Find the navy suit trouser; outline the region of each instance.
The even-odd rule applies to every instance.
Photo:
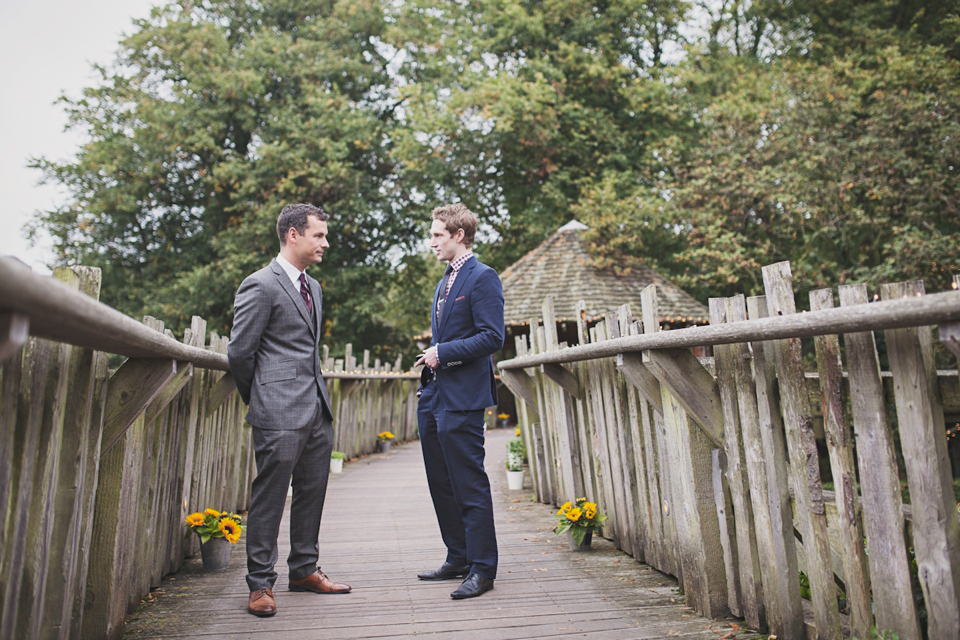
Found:
[[[446,410],[435,383],[425,386],[418,407],[418,424],[428,483],[444,543],[447,548],[446,562],[459,565],[469,564],[472,572],[490,579],[496,579],[498,556],[490,484],[484,468],[484,410],[465,411]]]

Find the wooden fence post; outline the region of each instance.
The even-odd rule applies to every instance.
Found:
[[[960,638],[960,523],[953,494],[949,460],[947,456],[944,419],[939,394],[933,357],[931,329],[926,326],[885,331],[891,370],[893,374],[900,438],[906,467],[914,523],[913,534],[920,583],[927,604],[929,638]],[[922,281],[881,286],[881,299],[888,300],[909,296],[918,296],[924,293]]]
[[[761,630],[766,629],[766,616],[763,599],[762,583],[754,522],[754,511],[751,499],[741,432],[740,409],[737,396],[736,361],[737,356],[736,345],[717,345],[714,350],[716,362],[717,378],[723,413],[726,462],[726,476],[729,486],[735,514],[736,546],[737,565],[732,569],[739,571],[740,603],[743,609],[742,614],[750,628]],[[721,324],[727,321],[727,303],[725,299],[714,298],[709,300],[710,324]],[[730,584],[731,602],[736,602],[734,584]]]
[[[734,352],[741,421],[757,530],[759,554],[774,561],[761,563],[768,624],[771,632],[784,640],[800,640],[806,638],[800,594],[794,531],[788,485],[787,458],[783,427],[773,390],[775,377],[773,370],[774,364],[765,354],[764,343],[755,342],[751,344],[739,343]],[[727,322],[746,321],[748,312],[751,318],[767,317],[766,301],[760,296],[747,299],[745,309],[741,295],[728,300]]]
[[[898,470],[892,433],[887,417],[874,334],[869,332],[843,334],[849,378],[849,388],[858,390],[850,397],[856,443],[864,527],[866,534],[874,611],[878,630],[895,632],[901,640],[918,640],[921,636],[912,591]],[[866,284],[839,286],[840,306],[867,304],[869,299]]]
[[[800,523],[806,572],[809,578],[817,635],[821,640],[830,640],[841,636],[837,595],[834,580],[822,486],[819,473],[819,461],[813,427],[813,418],[806,395],[800,339],[790,338],[773,342],[772,349],[775,354],[790,461],[790,474],[794,491],[795,514]],[[789,262],[783,262],[763,267],[763,276],[770,316],[796,313]]]
[[[834,483],[838,518],[838,533],[841,543],[845,590],[850,611],[851,636],[866,637],[872,625],[870,606],[870,580],[864,552],[864,532],[859,516],[859,502],[854,465],[852,433],[844,417],[842,369],[838,336],[832,335],[814,337],[817,359],[826,439]],[[833,293],[830,288],[810,292],[811,311],[833,307]]]
[[[541,372],[553,382],[545,390],[545,400],[551,410],[547,412],[553,417],[553,430],[556,446],[568,454],[557,456],[560,484],[558,500],[570,499],[574,500],[584,492],[583,480],[579,473],[579,450],[572,394],[579,395],[580,382],[575,375],[561,365],[541,366]],[[542,303],[542,315],[547,351],[556,351],[559,347],[556,329],[556,319],[552,296],[547,296]]]
[[[656,370],[652,370],[661,382],[662,402],[664,414],[667,467],[673,471],[676,477],[672,493],[672,511],[678,537],[681,579],[688,602],[701,614],[710,617],[720,617],[728,612],[727,589],[718,519],[714,498],[712,476],[712,456],[713,442],[699,426],[690,419],[678,400]],[[645,333],[659,332],[659,312],[657,306],[655,285],[650,285],[642,292],[643,320]]]

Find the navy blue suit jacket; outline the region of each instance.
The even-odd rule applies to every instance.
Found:
[[[503,347],[505,334],[502,285],[498,273],[472,256],[460,269],[448,295],[440,319],[432,314],[432,344],[437,345],[439,364],[434,382],[447,410],[480,410],[498,404],[492,355]],[[442,291],[438,283],[434,298],[434,311]]]

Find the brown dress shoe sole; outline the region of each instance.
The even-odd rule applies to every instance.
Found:
[[[351,587],[345,590],[329,591],[323,591],[307,587],[299,586],[289,585],[287,590],[295,592],[311,592],[323,595],[337,595],[346,594],[351,592]]]

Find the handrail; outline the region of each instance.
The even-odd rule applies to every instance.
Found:
[[[520,369],[546,364],[569,363],[646,350],[680,348],[816,336],[901,328],[960,321],[960,291],[948,291],[928,295],[813,311],[706,326],[699,326],[623,337],[505,360],[498,363],[500,369]]]
[[[229,372],[227,357],[222,354],[185,344],[154,330],[105,304],[51,277],[38,275],[18,260],[0,256],[0,312],[8,311],[27,319],[29,335],[54,341],[134,358],[168,358],[189,362],[200,368]],[[414,379],[420,377],[418,372],[338,372],[323,370],[323,378],[356,380],[379,379]]]
[[[227,357],[222,354],[187,345],[148,327],[142,323],[49,276],[40,276],[14,258],[0,257],[0,311],[11,311],[28,319],[30,335],[54,341],[134,358],[167,358],[191,362],[196,366],[212,370],[229,371]]]

